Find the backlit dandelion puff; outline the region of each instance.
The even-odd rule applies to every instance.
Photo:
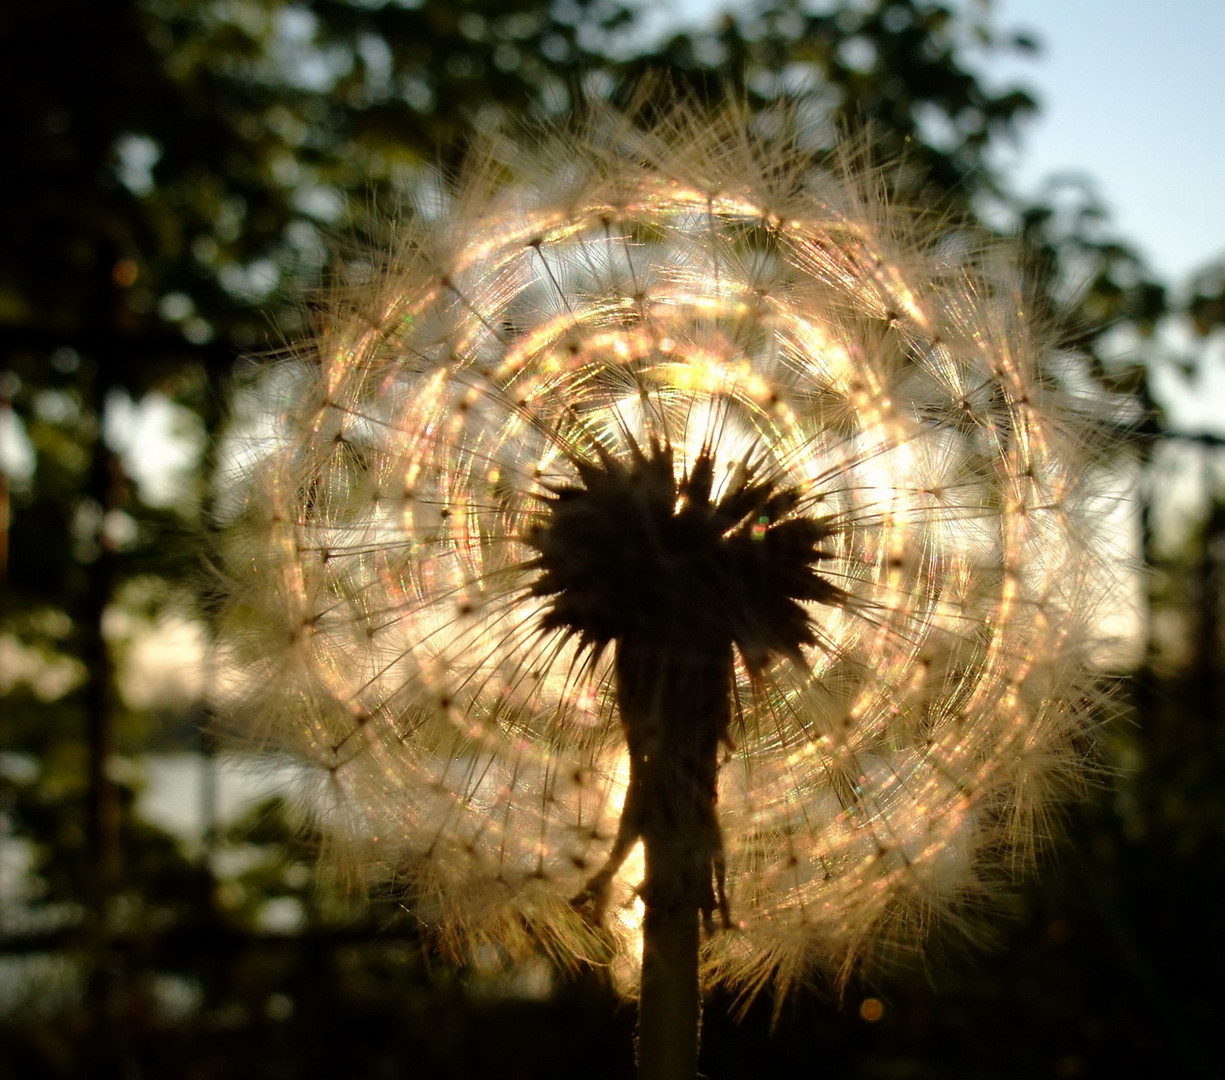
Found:
[[[1085,429],[1043,372],[1046,344],[1027,318],[1015,265],[987,244],[885,206],[868,177],[820,169],[737,120],[700,124],[680,117],[644,134],[607,118],[530,148],[502,143],[402,227],[393,252],[338,297],[282,382],[288,402],[254,461],[241,555],[250,725],[263,742],[318,768],[318,808],[339,859],[392,884],[460,955],[546,953],[635,968],[644,903],[687,905],[705,920],[702,972],[746,991],[917,947],[936,921],[966,922],[1043,840],[1047,812],[1075,785],[1086,688],[1090,574],[1083,483],[1091,471]],[[672,865],[667,875],[643,867],[642,839]]]

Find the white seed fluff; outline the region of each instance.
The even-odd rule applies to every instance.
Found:
[[[1086,519],[1091,433],[1046,369],[1050,344],[1028,318],[1016,262],[969,233],[886,205],[872,174],[822,167],[737,119],[698,122],[680,114],[645,133],[606,116],[532,145],[498,142],[454,184],[399,226],[394,249],[333,298],[318,334],[285,363],[266,439],[246,457],[247,510],[230,534],[248,738],[317,767],[321,790],[310,800],[333,840],[331,856],[392,884],[460,956],[492,945],[510,959],[533,950],[633,967],[639,945],[641,859],[621,867],[603,926],[596,927],[569,903],[609,854],[629,770],[612,687],[611,662],[558,631],[543,632],[529,532],[551,490],[574,481],[575,456],[625,456],[652,441],[672,447],[678,477],[708,448],[720,487],[750,458],[832,528],[820,570],[848,601],[807,605],[815,643],[754,677],[737,661],[730,748],[717,780],[732,926],[707,938],[703,973],[749,992],[920,946],[934,922],[968,923],[1045,839],[1047,815],[1077,784],[1091,683],[1093,533]]]

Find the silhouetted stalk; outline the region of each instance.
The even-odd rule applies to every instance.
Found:
[[[94,367],[85,389],[87,413],[93,418],[94,430],[89,446],[90,466],[84,494],[97,516],[94,557],[86,574],[87,590],[79,624],[83,635],[81,658],[86,670],[85,696],[87,756],[87,816],[88,866],[92,907],[100,929],[104,934],[110,898],[120,871],[120,811],[118,792],[108,770],[116,747],[116,722],[114,696],[114,661],[104,631],[104,616],[114,594],[116,573],[114,546],[106,530],[107,514],[116,507],[122,482],[121,464],[106,443],[103,430],[110,371],[116,363],[113,329],[121,302],[112,271],[119,257],[111,245],[102,243],[95,258],[95,307],[91,314],[91,334],[99,344],[91,359]]]
[[[80,625],[83,634],[82,659],[87,671],[86,694],[86,738],[88,749],[87,812],[88,864],[93,908],[98,921],[105,922],[107,904],[119,872],[120,814],[117,791],[109,772],[109,764],[115,752],[114,663],[104,632],[104,616],[114,591],[115,553],[100,524],[97,537],[97,552],[88,574],[88,591]],[[116,462],[99,435],[94,445],[88,494],[96,503],[102,519],[113,504]]]
[[[643,955],[640,991],[637,1055],[639,1080],[685,1080],[696,1075],[699,1039],[700,1003],[698,984],[699,925],[697,910],[688,908],[667,909],[655,904],[647,904],[643,923]],[[652,846],[646,845],[646,864],[650,875],[653,861],[658,874],[658,861],[653,859]]]
[[[124,480],[121,463],[106,442],[104,431],[106,401],[120,362],[115,330],[122,302],[112,273],[119,257],[111,243],[101,243],[95,257],[95,306],[89,317],[88,336],[97,342],[90,373],[83,389],[85,410],[94,427],[86,447],[90,463],[82,499],[96,516],[92,558],[85,573],[86,587],[78,622],[81,636],[80,658],[85,668],[84,706],[87,761],[85,824],[86,849],[82,860],[88,882],[86,898],[90,908],[90,965],[86,986],[87,1009],[100,1060],[123,1060],[129,1056],[124,1026],[114,1021],[123,995],[125,964],[113,946],[113,902],[121,872],[121,808],[119,790],[110,772],[117,745],[117,715],[115,695],[115,659],[105,633],[105,614],[115,595],[118,566],[114,543],[107,531],[107,515],[121,503]]]
[[[633,821],[641,831],[645,854],[643,950],[638,1037],[638,1067],[641,1080],[689,1077],[696,1074],[700,1008],[698,970],[700,913],[711,923],[712,872],[721,876],[721,845],[714,811],[719,744],[727,732],[731,670],[731,642],[722,654],[695,655],[684,640],[658,645],[630,640],[618,645],[616,666],[618,704],[630,754],[630,779],[622,821]]]

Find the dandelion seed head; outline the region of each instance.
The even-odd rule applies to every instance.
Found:
[[[880,202],[870,179],[843,168],[821,169],[734,119],[702,123],[679,114],[648,133],[604,117],[540,145],[497,144],[429,213],[406,225],[382,267],[336,298],[320,335],[298,352],[293,407],[279,410],[269,446],[250,457],[250,505],[240,552],[251,737],[316,767],[324,782],[313,803],[349,864],[396,887],[461,956],[489,946],[508,957],[542,949],[560,960],[602,960],[632,971],[641,917],[641,856],[618,866],[599,927],[570,902],[607,860],[630,784],[610,644],[631,637],[661,650],[731,641],[728,729],[716,789],[732,927],[705,942],[704,973],[747,992],[919,947],[937,921],[964,923],[1035,850],[1052,808],[1075,786],[1091,676],[1089,584],[1095,571],[1084,491],[1091,464],[1084,422],[1042,370],[1047,343],[1025,314],[1019,273],[1006,253]]]

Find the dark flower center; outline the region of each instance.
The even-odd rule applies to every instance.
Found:
[[[599,462],[575,461],[580,484],[550,488],[546,520],[532,528],[525,539],[539,554],[533,565],[541,569],[531,593],[552,598],[542,628],[565,630],[598,653],[611,642],[630,640],[676,647],[686,645],[699,653],[736,647],[752,675],[760,675],[772,657],[782,655],[801,660],[800,647],[817,643],[804,601],[835,605],[846,598],[843,591],[817,574],[817,565],[829,556],[819,547],[835,530],[821,521],[795,514],[799,495],[758,477],[746,463],[717,499],[713,497],[714,465],[710,452],[703,451],[679,482],[674,476],[672,447],[656,445],[646,452],[634,445],[628,465],[602,451]]]

